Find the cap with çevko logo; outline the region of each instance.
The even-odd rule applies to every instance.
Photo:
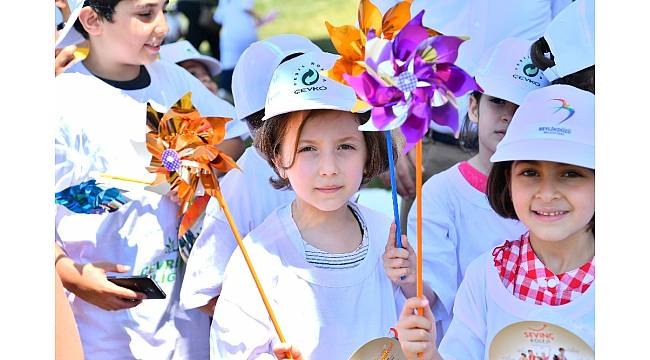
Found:
[[[552,85],[529,92],[524,101],[515,113],[506,133],[490,160],[494,162],[518,160],[528,160],[551,161],[575,165],[595,169],[595,95],[568,85]]]
[[[352,88],[330,79],[323,73],[334,64],[338,56],[334,54],[323,52],[307,52],[279,65],[273,74],[266,100],[264,120],[281,114],[303,110],[328,109],[352,112],[356,101],[356,94]]]
[[[528,92],[547,86],[549,82],[544,75],[532,62],[529,54],[531,41],[517,38],[507,38],[498,43],[490,55],[489,59],[483,63],[477,71],[475,78],[480,87],[483,89],[485,94],[503,99],[511,102],[520,105]]]

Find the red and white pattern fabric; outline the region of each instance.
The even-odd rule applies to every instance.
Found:
[[[585,292],[593,282],[595,277],[595,264],[593,258],[578,268],[561,274],[555,274],[545,266],[537,256],[530,245],[529,234],[525,233],[519,240],[507,241],[501,246],[497,247],[493,250],[494,264],[504,285],[509,290],[521,300],[554,306],[568,303],[574,298]]]

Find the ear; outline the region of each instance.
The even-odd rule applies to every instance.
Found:
[[[81,9],[79,16],[79,20],[82,25],[88,34],[94,36],[99,36],[102,32],[102,26],[103,20],[99,18],[98,14],[89,6],[86,6]]]
[[[480,100],[478,100],[475,96],[471,95],[470,94],[468,101],[468,116],[470,120],[471,121],[478,124],[479,120],[479,104]]]

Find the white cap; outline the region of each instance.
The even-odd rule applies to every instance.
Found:
[[[206,66],[213,77],[221,72],[221,67],[219,61],[212,57],[201,54],[188,40],[182,40],[173,43],[162,45],[160,49],[160,58],[165,61],[172,62],[177,64],[184,61],[193,60],[200,62]]]
[[[518,160],[529,160],[550,161],[576,165],[588,168],[595,169],[595,97],[592,93],[567,85],[551,85],[540,89],[530,92],[515,113],[504,137],[498,145],[496,151],[489,161],[496,162]]]
[[[324,70],[331,68],[339,55],[318,51],[304,54],[280,64],[274,72],[270,83],[266,101],[264,120],[281,114],[303,110],[326,109],[338,110],[351,112],[356,102],[356,95],[353,89],[327,77]]]
[[[560,12],[549,24],[543,36],[549,46],[556,65],[543,71],[550,81],[572,74],[595,64],[595,0],[576,0]]]
[[[71,13],[65,24],[64,28],[60,31],[57,40],[55,44],[55,48],[63,48],[70,45],[75,45],[85,40],[83,36],[75,29],[74,29],[73,25],[77,20],[79,16],[80,12],[84,5],[85,0],[68,0],[68,5],[70,9]]]
[[[265,108],[266,97],[273,72],[283,59],[292,54],[314,51],[321,51],[319,47],[303,36],[292,34],[283,34],[270,37],[252,44],[243,52],[233,70],[232,83],[233,98],[238,118],[242,119]]]
[[[531,91],[549,85],[549,82],[544,75],[532,62],[530,58],[530,47],[532,41],[516,38],[506,38],[497,44],[490,56],[488,60],[483,62],[477,72],[475,78],[480,87],[483,89],[485,94],[503,99],[518,105],[522,103],[526,95]]]

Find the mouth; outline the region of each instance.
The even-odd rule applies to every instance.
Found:
[[[532,211],[536,218],[542,221],[555,221],[560,219],[565,215],[569,213],[569,211],[563,210],[555,210],[551,211],[545,210],[532,210]]]
[[[150,43],[146,43],[145,46],[146,47],[151,50],[157,52],[160,50],[161,43],[159,42],[152,42]]]
[[[316,190],[325,193],[333,193],[338,191],[344,187],[342,186],[325,186],[321,187],[317,187]]]

